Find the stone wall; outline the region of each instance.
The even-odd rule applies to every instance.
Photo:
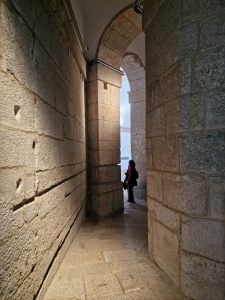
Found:
[[[129,101],[131,109],[131,150],[132,158],[136,164],[136,169],[139,171],[138,186],[134,188],[134,197],[142,198],[146,199],[146,100],[145,77],[145,69],[139,57],[135,54],[130,53],[126,53],[121,65],[127,76],[129,81],[130,86]]]
[[[88,101],[87,106],[88,138],[88,191],[88,209],[89,213],[99,216],[105,216],[115,211],[123,208],[123,195],[119,164],[120,162],[120,98],[121,76],[120,71],[98,62],[89,66],[88,73],[87,96]]]
[[[224,299],[225,291],[224,279],[225,263],[224,233],[225,151],[225,110],[225,89],[225,28],[224,24],[225,16],[225,3],[221,1],[204,1],[146,0],[144,8],[144,25],[146,37],[146,62],[147,150],[147,188],[149,216],[149,251],[151,256],[164,272],[191,298],[200,300],[215,299]]]
[[[86,70],[86,63],[82,54],[82,49],[73,26],[66,1],[11,1],[0,1],[0,134],[1,138],[0,149],[0,202],[1,206],[0,217],[1,221],[0,242],[0,299],[41,299],[44,292],[67,250],[84,218],[85,211],[86,183],[86,163],[85,118],[84,81]]]

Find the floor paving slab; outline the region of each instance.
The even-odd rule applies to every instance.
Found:
[[[148,251],[147,202],[142,199],[138,199],[133,203],[128,203],[125,196],[124,208],[124,212],[115,214],[102,219],[92,218],[86,219],[70,247],[43,300],[189,300],[179,290],[149,257]]]

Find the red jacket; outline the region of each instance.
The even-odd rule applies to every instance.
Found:
[[[133,167],[129,166],[127,172],[127,180],[128,184],[133,184],[131,185],[137,186],[136,176],[136,172],[134,171],[136,171],[135,167]]]

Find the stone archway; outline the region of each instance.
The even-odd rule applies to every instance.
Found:
[[[120,139],[120,98],[119,91],[121,87],[121,77],[122,73],[119,69],[126,50],[132,41],[141,33],[142,23],[142,19],[134,12],[133,8],[128,7],[116,16],[104,31],[100,40],[95,60],[89,64],[88,73],[87,94],[88,144],[89,186],[88,211],[92,214],[100,216],[104,216],[123,208],[123,193],[120,175]]]
[[[121,66],[125,72],[128,78],[130,85],[129,101],[131,106],[131,148],[132,158],[136,163],[136,167],[139,172],[138,187],[134,189],[135,196],[146,199],[146,99],[145,76],[145,69],[140,59],[136,54],[132,53],[126,53],[122,61]]]

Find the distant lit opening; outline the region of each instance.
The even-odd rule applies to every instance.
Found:
[[[127,77],[124,72],[124,74],[122,77],[122,87],[120,90],[120,141],[121,163],[121,179],[123,182],[124,178],[124,174],[128,167],[128,162],[131,158],[131,145],[130,124],[130,110],[129,97],[130,87],[129,82]]]

